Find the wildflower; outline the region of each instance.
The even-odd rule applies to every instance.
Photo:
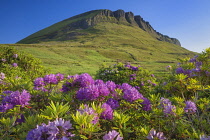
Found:
[[[180,67],[176,69],[176,74],[179,74],[184,73],[184,69],[181,67]]]
[[[210,136],[202,135],[200,136],[200,140],[210,140]]]
[[[209,71],[205,71],[206,76],[210,76],[210,72]]]
[[[2,101],[3,102],[7,102],[13,104],[14,106],[17,105],[21,105],[23,108],[25,105],[29,105],[30,97],[31,97],[29,93],[25,90],[21,91],[23,92],[15,91],[11,93],[10,94],[10,95],[5,97]]]
[[[97,86],[95,85],[88,85],[90,86],[80,88],[77,92],[76,97],[77,99],[82,100],[93,100],[98,98],[99,96],[99,91]]]
[[[136,79],[136,74],[132,74],[131,73],[130,78],[131,81]]]
[[[138,99],[143,98],[143,95],[139,93],[137,89],[133,87],[128,89],[127,89],[123,91],[124,93],[123,98],[127,101],[132,102]]]
[[[195,64],[196,68],[200,68],[202,66],[202,62],[196,62]]]
[[[41,90],[45,92],[46,91],[47,91],[44,87],[45,85],[46,87],[46,85],[43,78],[36,78],[33,83],[34,83],[34,90]]]
[[[48,74],[50,75],[46,75],[43,79],[45,83],[50,84],[57,84],[58,82],[57,78],[55,74]]]
[[[49,123],[47,126],[44,122],[42,125],[37,125],[37,127],[28,132],[28,134],[26,138],[26,140],[37,140],[48,139],[52,140],[53,139],[67,139],[74,136],[75,135],[68,131],[69,129],[73,129],[71,124],[70,121],[64,121],[64,120],[60,118],[58,119],[57,119],[53,122],[49,122]]]
[[[21,107],[23,107],[27,105],[29,105],[30,97],[31,97],[29,93],[25,90],[21,91],[23,92],[15,91],[7,94],[9,95],[5,96],[4,97],[2,101],[2,104],[0,106],[0,112],[4,112],[9,109],[11,109],[16,105],[21,105]]]
[[[64,79],[64,75],[59,73],[55,75],[58,82],[62,81]]]
[[[101,114],[100,118],[101,117],[103,119],[109,120],[113,119],[113,111],[111,107],[109,107],[111,106],[106,103],[104,103],[103,102],[102,107],[104,110]]]
[[[49,136],[50,135],[46,133],[50,130],[49,129],[45,123],[41,124],[43,125],[36,125],[38,126],[34,129],[28,132],[28,134],[26,138],[26,140],[38,140],[47,139]]]
[[[121,89],[123,89],[123,91],[129,89],[134,88],[132,86],[127,83],[123,83],[121,86]]]
[[[59,118],[60,119],[57,119],[53,122],[49,122],[48,126],[48,130],[49,129],[47,134],[51,135],[47,138],[50,139],[59,139],[70,136],[70,137],[74,136],[69,132],[66,130],[73,129],[72,124],[71,125],[70,121],[66,121],[66,123],[63,119]]]
[[[45,86],[44,79],[42,78],[36,78],[34,81],[34,86],[36,87],[40,87]]]
[[[153,74],[151,74],[151,77],[155,77],[155,75]]]
[[[2,71],[0,74],[0,80],[2,80],[6,78],[4,73]]]
[[[17,58],[18,56],[18,54],[14,54],[13,57],[13,58]]]
[[[112,81],[108,81],[105,83],[107,87],[110,91],[112,93],[114,93],[116,88],[116,84]]]
[[[21,123],[25,122],[25,118],[23,114],[22,114],[19,116],[21,117],[16,119],[16,123]]]
[[[163,107],[168,104],[171,104],[171,101],[168,99],[161,97],[160,102],[161,106]]]
[[[150,100],[144,97],[141,99],[145,100],[141,103],[143,105],[142,109],[145,111],[150,111],[151,109],[151,104]]]
[[[166,115],[170,114],[175,115],[175,113],[176,107],[173,105],[172,105],[170,100],[168,99],[164,99],[166,98],[161,97],[161,103],[160,101],[161,106],[163,109],[164,114]]]
[[[83,105],[86,107],[83,109],[81,108],[77,110],[78,112],[79,110],[80,114],[84,114],[93,115],[94,117],[92,121],[93,124],[96,124],[99,120],[99,119],[98,115],[92,107],[88,107],[87,105]]]
[[[176,107],[170,104],[166,104],[165,106],[164,104],[164,110],[163,111],[165,115],[166,115],[170,114],[175,115],[175,113]]]
[[[147,137],[146,138],[150,140],[152,140],[157,139],[162,140],[166,139],[166,136],[165,138],[163,132],[159,132],[157,133],[155,129],[151,129]]]
[[[93,79],[88,73],[84,73],[84,74],[79,75],[75,81],[77,83],[79,83],[80,87],[85,87],[89,85],[94,84],[94,80]]]
[[[199,55],[195,55],[194,57],[189,60],[189,62],[193,62],[191,63],[198,61],[196,60],[198,56]]]
[[[103,136],[103,140],[121,140],[124,138],[122,136],[121,138],[119,132],[115,131],[117,130],[111,130],[113,131],[110,131],[106,134]],[[117,139],[115,139],[115,138],[116,138]]]
[[[108,88],[105,84],[100,84],[96,85],[98,88],[99,92],[99,96],[107,96],[111,93],[110,92]]]
[[[165,68],[168,70],[171,70],[172,68],[173,67],[169,65]]]
[[[116,109],[120,106],[118,101],[112,98],[109,98],[106,102],[109,106],[110,104],[110,106],[112,109]]]
[[[138,90],[140,90],[140,87],[138,86],[133,86]]]
[[[6,59],[2,58],[1,60],[2,62],[6,62]]]
[[[185,103],[186,105],[184,109],[185,112],[188,113],[195,113],[197,109],[196,104],[194,102],[190,101],[186,101]]]
[[[96,82],[93,84],[97,85],[104,84],[103,80],[98,79],[94,81]]]
[[[12,66],[14,67],[18,67],[18,64],[17,63],[13,63]]]
[[[138,71],[138,67],[132,66],[129,67],[134,71]]]

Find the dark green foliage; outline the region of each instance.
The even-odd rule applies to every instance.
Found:
[[[0,72],[2,72],[5,74],[6,78],[5,78],[7,82],[2,85],[1,84],[1,88],[5,89],[9,88],[7,89],[13,88],[11,89],[16,90],[20,88],[23,89],[29,89],[32,82],[37,77],[45,75],[49,71],[40,64],[42,64],[40,60],[36,58],[29,54],[24,53],[17,50],[13,47],[0,47]]]
[[[146,95],[146,94],[151,92],[157,84],[157,82],[155,76],[149,71],[139,66],[137,67],[132,66],[129,64],[118,63],[110,66],[102,66],[97,73],[96,76],[97,79],[101,79],[105,81],[113,81],[118,84],[128,83],[129,84],[135,87],[140,90],[142,94]]]

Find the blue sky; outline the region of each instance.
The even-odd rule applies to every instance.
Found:
[[[15,43],[31,34],[49,26],[55,23],[73,16],[79,14],[92,10],[101,9],[108,9],[114,11],[122,8],[125,12],[132,11],[136,15],[140,15],[147,21],[151,24],[154,29],[163,34],[172,37],[179,39],[183,47],[189,50],[197,52],[202,52],[206,48],[210,47],[210,0],[0,0],[0,44],[10,44]]]

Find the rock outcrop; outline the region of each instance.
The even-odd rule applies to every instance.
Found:
[[[122,10],[113,11],[109,10],[99,10],[99,12],[94,16],[90,18],[81,20],[76,22],[69,25],[72,29],[79,28],[85,29],[89,27],[93,26],[100,22],[112,22],[120,24],[130,25],[133,26],[137,26],[148,33],[153,37],[160,41],[163,41],[175,44],[181,46],[181,45],[178,39],[169,37],[160,33],[153,29],[149,22],[145,21],[140,15],[134,16],[135,15],[131,12],[126,12]],[[71,30],[70,28],[69,30]]]

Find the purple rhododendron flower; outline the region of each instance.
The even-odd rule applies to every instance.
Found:
[[[151,104],[150,100],[144,97],[141,99],[145,100],[141,103],[143,105],[142,109],[145,111],[150,111],[151,109]]]
[[[185,112],[188,113],[195,113],[197,109],[196,104],[194,102],[190,101],[186,101],[185,103],[186,105],[184,109]]]
[[[17,63],[13,63],[12,66],[14,67],[18,67],[18,64]]]
[[[200,140],[210,140],[210,136],[202,135],[200,136]]]
[[[29,105],[30,97],[31,97],[29,93],[25,90],[21,91],[23,92],[16,91],[9,93],[8,94],[8,95],[3,97],[2,104],[0,106],[0,112],[5,112],[7,110],[12,108],[16,105],[21,105],[21,107],[23,107],[27,105]]]
[[[46,75],[43,79],[45,83],[50,84],[57,84],[58,82],[57,78],[55,74],[48,74],[50,75]]]
[[[129,67],[134,71],[138,71],[138,67],[132,66]]]
[[[152,140],[157,139],[162,140],[166,139],[166,136],[165,138],[163,132],[159,132],[157,133],[155,129],[151,129],[147,137],[146,138],[150,140]]]
[[[62,137],[67,135],[68,137],[69,133],[67,130],[72,129],[73,129],[72,127],[72,123],[71,125],[70,121],[64,121],[64,120],[60,118],[58,119],[57,119],[53,122],[49,122],[48,127],[47,125],[48,129],[48,133],[47,134],[51,135],[47,138],[50,139],[56,139],[60,138],[58,139],[62,138]]]
[[[18,54],[14,54],[13,57],[13,58],[17,58],[18,56]]]
[[[115,93],[115,89],[117,88],[115,83],[112,81],[108,81],[105,83],[107,87],[110,91],[111,93]]]
[[[0,105],[0,112],[6,112],[8,110],[13,108],[15,106],[9,103],[3,103],[1,104]]]
[[[6,62],[6,59],[2,58],[1,60],[2,62]]]
[[[196,62],[195,64],[196,68],[200,68],[202,66],[202,62]]]
[[[124,93],[123,98],[127,101],[132,102],[138,99],[139,99],[143,98],[143,95],[139,93],[139,92],[136,88],[132,87],[132,88],[127,89],[123,91]]]
[[[180,67],[176,69],[176,74],[180,74],[185,72],[185,70],[181,67]]]
[[[191,63],[198,61],[196,60],[198,56],[197,54],[196,56],[195,56],[188,61],[191,62],[193,62]]]
[[[68,131],[69,129],[73,129],[71,124],[70,121],[64,121],[63,119],[59,118],[52,122],[48,122],[50,123],[47,125],[44,123],[41,125],[37,125],[37,127],[28,132],[28,134],[26,138],[26,140],[56,140],[60,139],[65,140],[63,139],[68,139],[74,136],[74,134],[73,134]]]
[[[127,83],[123,83],[120,88],[124,90],[122,91],[133,88],[132,86]]]
[[[34,81],[34,86],[36,87],[40,87],[45,86],[44,79],[42,78],[36,78]]]
[[[25,122],[25,118],[23,114],[21,114],[19,119],[18,117],[15,122],[17,123],[21,123]]]
[[[111,106],[106,103],[104,103],[103,102],[102,107],[104,110],[101,114],[100,118],[101,117],[103,119],[109,120],[113,119],[113,111],[111,107],[109,107]]]
[[[46,124],[43,123],[42,125],[36,125],[38,126],[34,129],[28,132],[28,134],[26,138],[26,140],[46,140],[49,136],[50,135],[46,133],[50,130],[49,129]]]
[[[112,98],[109,98],[106,102],[109,106],[110,104],[110,106],[112,109],[116,109],[120,106],[118,101]]]
[[[82,100],[94,100],[98,98],[99,96],[99,91],[97,86],[95,85],[88,85],[87,87],[83,87],[78,90],[76,96],[77,99]]]
[[[131,81],[136,79],[136,74],[132,74],[131,73],[130,78]]]
[[[103,140],[121,140],[124,138],[122,136],[121,138],[119,132],[115,131],[117,130],[111,130],[113,131],[110,131],[106,134],[103,136]],[[115,138],[116,138],[117,139],[115,139]]]
[[[175,115],[175,113],[176,107],[173,105],[172,105],[170,100],[168,99],[164,99],[166,98],[161,97],[161,101],[160,102],[161,106],[163,109],[164,114],[166,115],[171,114],[171,115]]]
[[[86,107],[83,109],[81,109],[81,108],[76,111],[79,111],[81,115],[82,114],[94,115],[94,117],[92,121],[93,124],[96,124],[99,120],[99,116],[98,115],[92,107],[88,107],[87,105],[83,105]]]
[[[163,111],[165,115],[172,114],[170,115],[175,115],[175,112],[173,112],[177,109],[176,108],[175,106],[170,104],[166,104],[165,106],[164,104],[164,108]]]
[[[94,84],[94,80],[93,79],[88,73],[84,73],[84,74],[79,75],[77,79],[76,78],[75,82],[79,83],[80,87],[88,87],[86,86]]]
[[[64,79],[64,75],[59,73],[55,75],[57,79],[58,82],[62,81]]]
[[[100,79],[95,80],[95,84],[94,82],[95,85],[104,84],[104,81]]]
[[[0,80],[2,80],[6,78],[4,73],[2,71],[0,74]]]
[[[98,84],[96,85],[98,88],[99,92],[99,96],[107,96],[111,93],[110,92],[108,88],[105,84]]]
[[[206,76],[210,76],[210,72],[209,71],[205,71]]]
[[[168,104],[171,104],[171,101],[168,99],[161,97],[160,102],[161,106],[163,107]]]

